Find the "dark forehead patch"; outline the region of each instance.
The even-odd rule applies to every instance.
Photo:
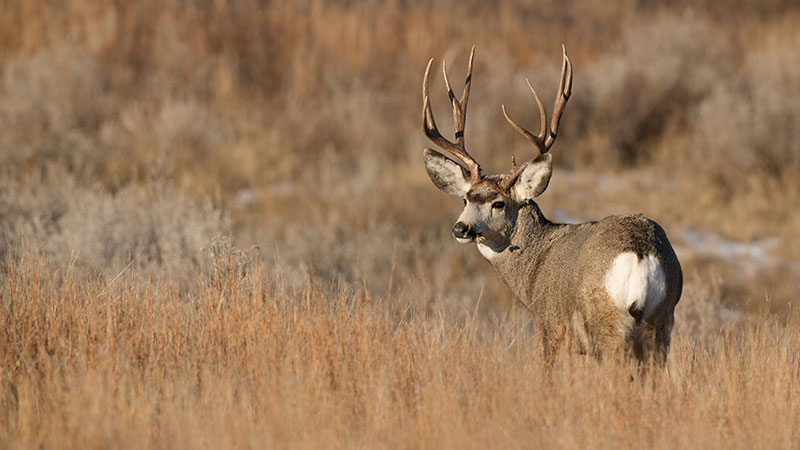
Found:
[[[482,203],[488,202],[494,200],[497,196],[501,194],[496,182],[490,179],[484,179],[473,185],[466,195],[467,200],[471,202]]]

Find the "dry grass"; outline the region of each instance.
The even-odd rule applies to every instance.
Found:
[[[561,2],[524,0],[496,5],[479,1],[205,1],[39,0],[0,2],[0,304],[3,324],[0,447],[377,447],[668,447],[790,447],[798,441],[798,299],[800,295],[800,131],[800,10],[794,1]],[[460,77],[470,45],[478,47],[467,131],[468,146],[489,172],[508,169],[510,153],[527,154],[526,143],[502,120],[501,103],[523,124],[536,124],[535,107],[522,79],[529,76],[547,104],[552,104],[562,41],[575,63],[575,86],[554,152],[555,176],[540,203],[547,215],[595,219],[609,214],[642,212],[662,223],[678,250],[688,282],[677,312],[677,339],[668,374],[657,372],[630,383],[627,369],[566,356],[551,372],[541,366],[534,327],[475,249],[454,244],[448,232],[461,204],[435,190],[422,168],[421,149],[428,144],[419,129],[421,76],[429,57],[446,58],[453,78]],[[432,101],[441,130],[450,129],[442,80],[434,79]],[[732,258],[704,249],[690,238],[709,235],[739,248]]]
[[[441,309],[427,310],[389,298],[373,299],[361,288],[342,288],[338,292],[319,290],[312,280],[300,286],[286,286],[266,267],[255,265],[244,273],[231,253],[218,257],[219,265],[186,291],[127,272],[110,284],[76,279],[70,267],[58,267],[59,280],[48,277],[54,272],[40,256],[29,254],[11,267],[0,310],[5,335],[0,346],[0,440],[3,448],[425,448],[693,448],[792,448],[800,438],[800,341],[797,332],[760,319],[755,327],[711,331],[704,342],[679,330],[667,371],[654,370],[631,381],[629,367],[575,356],[564,357],[552,368],[543,367],[538,343],[527,319],[494,322]]]

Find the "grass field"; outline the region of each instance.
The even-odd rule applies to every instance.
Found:
[[[68,266],[55,279],[45,257],[33,253],[11,267],[0,314],[5,336],[0,351],[0,432],[2,448],[441,448],[688,448],[793,448],[800,438],[800,337],[783,325],[761,318],[746,326],[702,332],[679,327],[667,371],[654,370],[631,381],[630,367],[566,355],[553,367],[543,366],[539,343],[525,316],[487,321],[474,314],[410,305],[393,296],[374,299],[362,288],[321,291],[312,280],[300,286],[288,286],[268,268],[256,265],[245,273],[223,254],[218,267],[185,289],[127,272],[109,284],[79,279]]]
[[[477,1],[193,1],[36,0],[0,2],[0,345],[0,448],[588,448],[797,448],[800,438],[800,242],[800,10],[794,1],[571,2],[521,1],[492,5]],[[685,279],[668,367],[631,378],[632,368],[568,355],[545,367],[533,321],[474,248],[456,245],[449,232],[462,205],[432,187],[422,164],[421,81],[428,58],[446,59],[452,79],[461,78],[470,46],[478,48],[465,140],[488,172],[500,172],[531,149],[502,119],[501,104],[522,124],[537,124],[535,107],[523,79],[530,78],[549,110],[555,91],[563,42],[575,66],[575,85],[554,146],[555,175],[539,204],[551,220],[590,220],[617,213],[643,213],[663,224],[682,262]],[[436,77],[430,91],[440,130],[451,129],[443,83]]]

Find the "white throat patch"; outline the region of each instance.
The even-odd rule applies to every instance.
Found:
[[[489,246],[479,242],[477,245],[477,247],[482,256],[488,260],[489,260],[493,259],[497,254],[498,256],[498,252],[495,251]]]

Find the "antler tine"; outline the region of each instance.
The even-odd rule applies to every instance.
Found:
[[[527,77],[526,81],[536,101],[540,116],[540,131],[538,135],[533,134],[513,121],[508,115],[503,104],[501,107],[505,118],[512,127],[537,147],[538,153],[533,156],[520,165],[517,165],[512,155],[512,168],[505,177],[501,180],[500,187],[504,190],[508,189],[528,164],[541,155],[547,152],[549,148],[545,143],[545,134],[547,131],[547,116],[540,98]]]
[[[444,79],[453,110],[455,133],[455,142],[450,141],[442,136],[437,127],[434,119],[429,97],[429,84],[430,68],[434,59],[430,60],[426,69],[423,81],[423,126],[426,136],[438,146],[454,155],[466,165],[470,172],[470,177],[473,182],[481,179],[480,166],[475,159],[471,157],[465,148],[464,139],[465,119],[471,83],[474,56],[475,50],[473,46],[470,56],[467,75],[461,99],[456,99],[447,76],[445,63],[443,61],[443,73]]]
[[[467,107],[471,86],[471,82],[475,50],[473,45],[470,55],[467,74],[460,99],[456,98],[448,78],[446,70],[446,63],[443,59],[442,67],[444,80],[453,111],[456,143],[464,147],[464,135]]]
[[[530,132],[513,121],[508,115],[503,104],[501,106],[504,116],[507,121],[513,128],[538,147],[540,154],[547,151],[544,141],[546,130],[546,124],[547,116],[540,98],[528,79],[526,77],[526,82],[532,93],[538,106],[540,117],[540,131],[538,135],[534,135]]]
[[[567,102],[571,95],[573,75],[573,71],[571,62],[567,56],[565,47],[562,43],[562,71],[559,86],[559,91],[555,101],[551,123],[550,132],[545,140],[545,146],[549,149],[553,144],[557,136],[557,131],[561,117],[565,108]]]
[[[448,149],[455,145],[443,137],[439,132],[433,116],[432,110],[429,97],[429,79],[430,69],[434,59],[431,58],[428,63],[423,80],[423,129],[427,137],[442,148]]]
[[[442,62],[442,71],[445,85],[453,112],[453,120],[455,132],[455,143],[459,145],[463,146],[464,142],[463,136],[464,124],[460,101],[456,98],[449,81],[446,70],[446,63],[444,59]]]
[[[562,43],[562,70],[558,93],[556,97],[549,133],[546,127],[547,120],[545,110],[539,97],[529,80],[526,80],[530,89],[533,94],[540,112],[540,131],[539,135],[534,135],[510,119],[503,105],[502,110],[506,119],[512,127],[537,146],[539,152],[522,164],[518,165],[512,164],[512,168],[503,179],[500,184],[503,189],[508,189],[528,164],[549,150],[552,146],[557,136],[558,126],[567,102],[571,95],[573,75],[572,65],[566,53],[565,47]]]

